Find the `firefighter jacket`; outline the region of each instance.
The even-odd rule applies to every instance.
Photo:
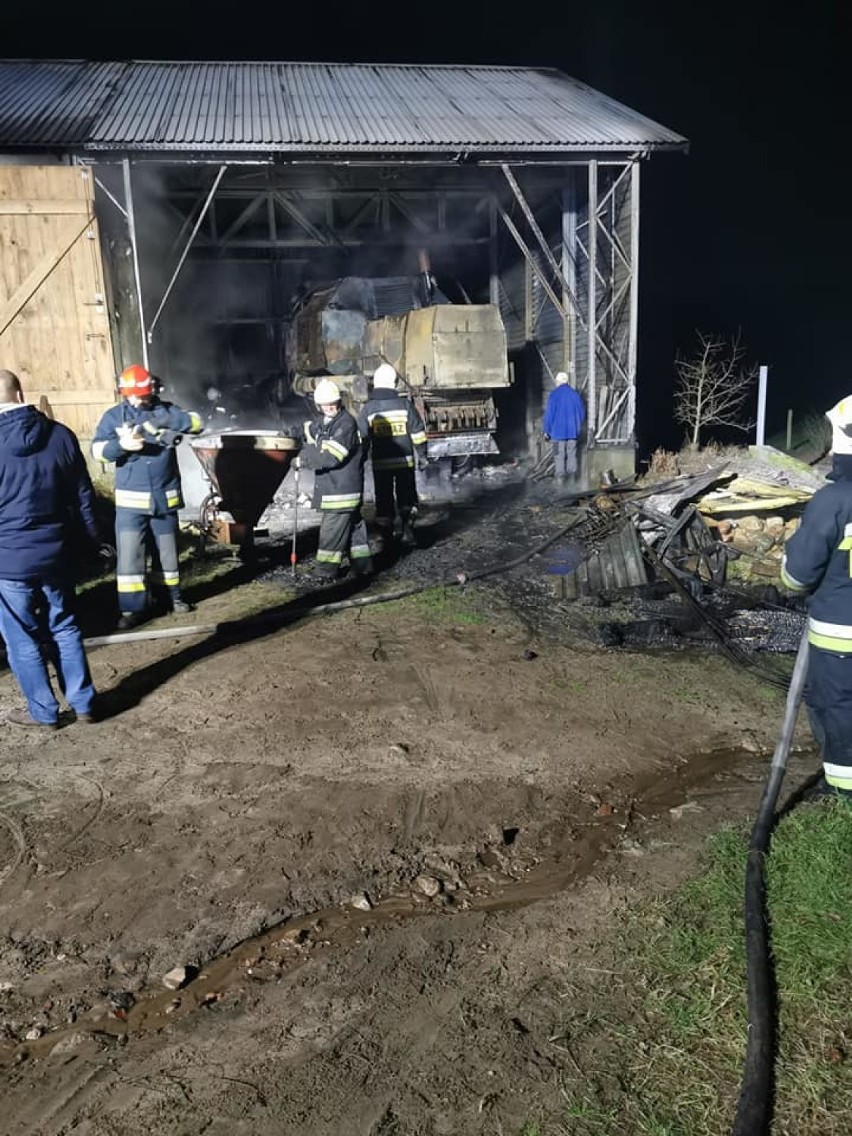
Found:
[[[134,407],[125,400],[105,412],[96,428],[91,449],[96,461],[115,464],[115,504],[117,509],[129,509],[155,516],[175,512],[183,506],[180,478],[175,447],[164,442],[169,434],[200,434],[203,424],[200,415],[188,412],[173,404],[154,398],[148,407]],[[138,427],[145,441],[141,451],[127,452],[120,445],[118,431],[121,426]]]
[[[359,428],[370,449],[373,471],[413,468],[415,464],[415,447],[423,447],[428,443],[424,424],[412,401],[393,390],[375,390],[359,415]]]
[[[786,543],[781,573],[782,583],[792,591],[813,594],[809,606],[809,641],[811,645],[835,653],[852,654],[852,455],[835,455],[831,483],[818,490],[805,508],[799,528]]]
[[[315,472],[313,508],[323,511],[350,511],[359,507],[362,500],[365,451],[356,421],[349,412],[342,408],[331,420],[320,419],[305,422],[303,428],[304,445],[299,455],[302,466]]]

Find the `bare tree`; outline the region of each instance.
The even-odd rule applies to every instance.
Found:
[[[697,448],[701,430],[712,425],[723,426],[747,432],[754,424],[745,417],[746,403],[757,377],[757,367],[746,368],[744,364],[745,349],[740,344],[740,333],[728,340],[721,336],[706,334],[698,331],[699,348],[693,357],[687,358],[679,354],[674,362],[678,378],[674,399],[674,418],[688,428],[690,447]]]

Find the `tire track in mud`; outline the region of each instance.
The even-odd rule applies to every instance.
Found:
[[[699,754],[662,777],[657,772],[635,780],[615,803],[602,801],[594,816],[584,821],[574,814],[554,823],[562,826],[562,837],[553,840],[544,856],[536,855],[513,876],[498,849],[483,849],[477,857],[482,868],[467,872],[459,887],[428,898],[414,891],[381,899],[368,910],[340,905],[292,917],[243,942],[206,964],[180,990],[143,988],[130,1009],[111,1016],[80,1017],[73,1025],[59,1027],[33,1041],[0,1043],[0,1066],[15,1065],[29,1058],[43,1058],[71,1034],[109,1044],[162,1033],[167,1027],[225,999],[238,1000],[249,988],[276,982],[325,953],[350,948],[385,926],[396,927],[415,918],[464,918],[466,913],[492,913],[514,910],[539,902],[582,882],[620,843],[629,831],[653,824],[653,815],[686,802],[690,795],[723,776],[744,777],[746,763],[753,780],[754,754],[744,751]],[[414,797],[405,818],[405,828],[414,833],[423,810],[423,794]],[[505,830],[504,842],[511,845],[516,837],[513,830]]]

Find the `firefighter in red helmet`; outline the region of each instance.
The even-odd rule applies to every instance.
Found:
[[[144,366],[132,363],[118,375],[117,386],[121,401],[104,413],[96,429],[92,445],[93,456],[105,465],[112,462],[115,468],[116,539],[117,556],[116,577],[120,614],[119,629],[129,629],[144,621],[149,609],[149,584],[165,590],[171,611],[182,614],[193,610],[181,597],[178,558],[178,511],[183,505],[176,447],[184,434],[199,434],[203,425],[201,417],[159,397],[159,384]],[[149,546],[152,552],[151,572],[146,571]]]

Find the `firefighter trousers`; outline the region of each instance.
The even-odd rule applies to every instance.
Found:
[[[374,469],[373,473],[375,493],[375,523],[378,528],[392,530],[396,511],[405,522],[418,504],[415,471],[409,467],[397,469]]]
[[[117,557],[116,574],[119,608],[122,613],[137,614],[144,612],[149,602],[149,587],[165,589],[171,603],[181,599],[178,559],[178,520],[175,512],[158,517],[131,509],[117,508],[116,513],[116,541]],[[146,569],[149,553],[151,558],[151,570]]]
[[[368,542],[366,527],[359,507],[354,510],[323,512],[320,527],[318,548],[316,557],[318,570],[332,576],[336,576],[342,564],[344,555],[348,554],[352,571],[356,573],[370,573],[373,567],[371,553]]]
[[[852,793],[852,654],[836,654],[811,645],[809,649],[808,672],[804,697],[812,731],[822,754],[825,779],[828,784],[847,793]]]

